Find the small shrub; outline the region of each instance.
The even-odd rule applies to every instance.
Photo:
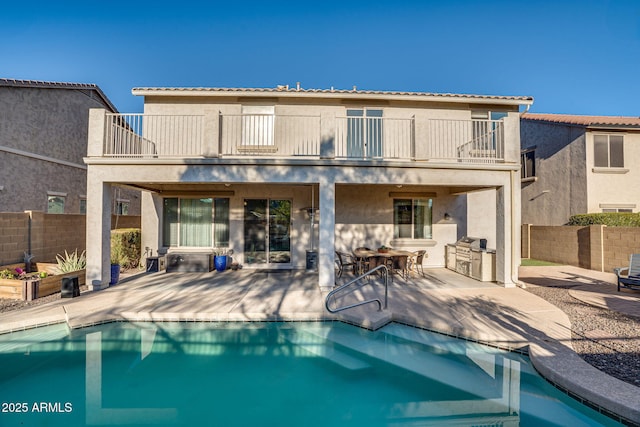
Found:
[[[65,250],[64,258],[61,254],[56,254],[57,268],[60,274],[86,269],[86,256],[84,251],[78,256],[77,249],[72,253],[70,254]]]
[[[594,225],[601,225],[625,227],[640,227],[640,213],[594,213],[590,214],[583,214],[571,216],[567,225],[585,226]]]
[[[111,231],[111,263],[120,265],[124,268],[134,268],[138,266],[141,256],[141,229],[131,228],[129,229],[117,229]]]

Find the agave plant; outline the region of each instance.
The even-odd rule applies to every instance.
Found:
[[[70,254],[65,250],[64,258],[61,254],[56,255],[57,264],[57,268],[60,273],[66,273],[86,269],[86,256],[84,250],[79,256],[76,249],[74,252]]]

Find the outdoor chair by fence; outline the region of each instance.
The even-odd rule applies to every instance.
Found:
[[[345,270],[346,269],[351,269],[351,271],[355,271],[356,267],[356,263],[354,257],[351,255],[343,252],[335,251],[336,257],[336,265],[338,270],[337,277],[340,278]]]
[[[622,286],[633,289],[640,289],[640,254],[632,254],[630,257],[630,262],[629,267],[625,267],[615,268],[614,271],[617,276],[617,280],[618,292]]]

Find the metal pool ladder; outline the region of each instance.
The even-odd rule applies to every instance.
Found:
[[[379,298],[376,298],[341,307],[335,308],[330,308],[330,299],[336,294],[365,278],[369,279],[369,276],[379,270],[384,270],[384,285],[385,289],[384,298],[384,308],[387,309],[388,295],[388,285],[389,275],[388,268],[384,265],[380,265],[372,269],[330,292],[325,299],[325,308],[331,313],[336,313],[347,309],[352,308],[370,303],[377,302],[378,304],[378,311],[382,311],[382,303]]]

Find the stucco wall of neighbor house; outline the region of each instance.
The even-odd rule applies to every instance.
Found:
[[[534,181],[523,182],[521,186],[522,222],[537,225],[562,225],[566,223],[571,215],[587,212],[587,189],[585,159],[585,139],[584,130],[580,127],[558,124],[543,123],[524,119],[521,123],[521,149],[535,148],[535,163],[536,177]]]
[[[628,266],[630,254],[640,253],[640,227],[609,227],[601,225],[583,226],[540,226],[523,224],[522,229],[522,257],[537,259],[601,271],[612,272],[614,268]]]
[[[587,195],[587,210],[583,213],[594,213],[601,212],[606,208],[628,208],[635,212],[640,212],[640,192],[637,187],[640,182],[640,165],[638,161],[640,157],[640,132],[622,132],[588,131],[586,137],[586,174],[588,190]],[[624,168],[594,168],[594,135],[609,134],[624,135]]]
[[[90,108],[105,108],[104,104],[89,90],[54,88],[41,88],[0,86],[0,161],[3,165],[0,169],[0,185],[3,189],[0,193],[0,211],[17,212],[28,210],[47,210],[47,191],[66,193],[65,212],[72,213],[79,213],[79,197],[86,193],[86,167],[83,162],[87,149],[88,112]],[[27,157],[35,154],[37,159]],[[24,153],[28,156],[15,153]]]

